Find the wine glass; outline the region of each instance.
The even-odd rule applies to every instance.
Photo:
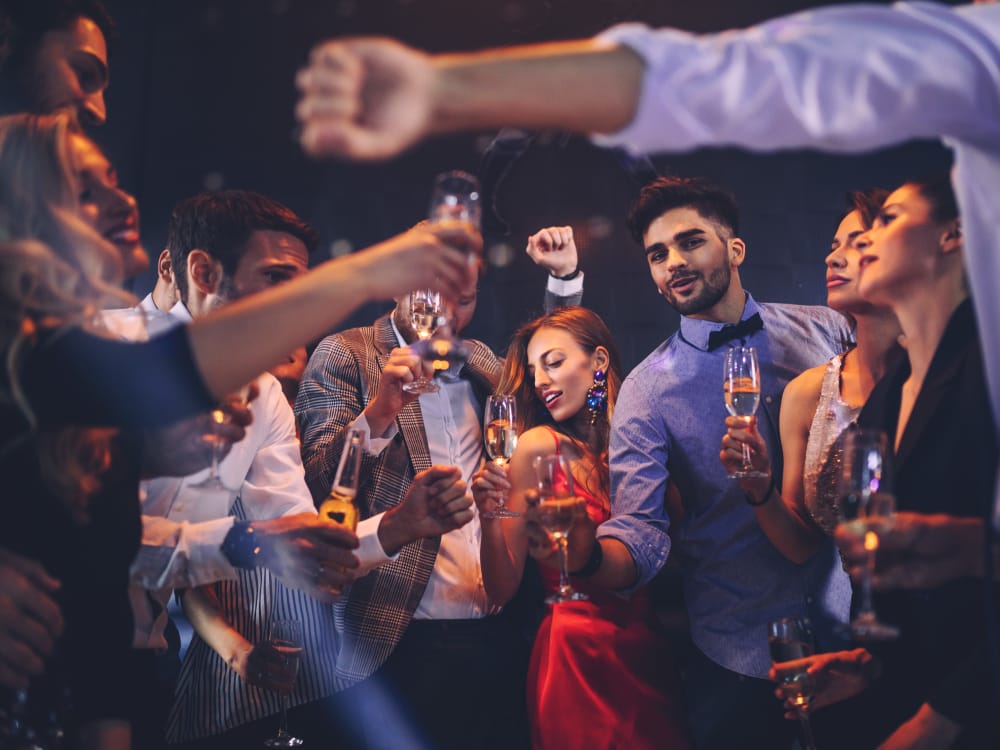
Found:
[[[271,623],[268,641],[268,645],[282,657],[283,682],[293,687],[304,646],[301,623],[296,620],[276,620]],[[281,717],[277,734],[264,742],[265,747],[278,748],[296,747],[303,745],[303,740],[289,734],[287,726],[287,713],[290,688],[288,692],[282,692],[281,703]]]
[[[574,492],[573,479],[569,461],[560,454],[546,456],[537,456],[534,461],[538,484],[539,500],[537,508],[540,523],[557,543],[558,549],[560,572],[559,584],[556,592],[545,599],[546,603],[558,603],[589,599],[586,595],[573,589],[570,583],[567,567],[568,536],[580,503]]]
[[[782,663],[805,658],[814,654],[814,641],[810,621],[805,618],[781,618],[768,623],[768,644],[773,663],[779,670],[779,689],[784,699],[791,702],[795,709],[801,724],[802,732],[802,750],[817,750],[808,716],[809,706],[815,687],[814,678],[808,674],[806,666],[794,671],[780,669]]]
[[[863,542],[867,557],[861,581],[861,602],[857,613],[851,624],[852,636],[861,641],[885,641],[898,637],[899,629],[878,619],[873,606],[871,580],[880,534],[889,529],[895,509],[895,500],[892,487],[891,464],[887,438],[884,432],[868,429],[856,429],[844,433],[838,509],[841,527]]]
[[[756,421],[756,413],[760,400],[760,378],[759,367],[755,347],[733,346],[726,351],[724,367],[724,392],[726,408],[732,416],[741,417],[748,428],[752,428]],[[730,474],[731,478],[767,478],[767,474],[753,468],[751,460],[749,444],[742,443],[742,468]]]
[[[506,466],[513,454],[517,440],[516,417],[516,401],[514,395],[505,394],[501,395],[492,395],[487,398],[483,423],[486,449],[488,454],[495,464],[501,468]],[[484,517],[493,518],[518,517],[523,514],[510,510],[505,503],[505,498],[501,495],[494,510],[480,514]]]
[[[230,491],[236,491],[240,488],[229,488],[222,480],[219,471],[220,464],[223,453],[227,445],[227,441],[222,435],[222,428],[232,421],[231,413],[221,408],[215,408],[210,413],[210,431],[202,437],[211,444],[211,461],[209,475],[202,481],[192,484],[191,487],[207,490]],[[250,391],[250,384],[246,384],[233,394],[230,398],[236,401],[243,408],[247,408]]]
[[[440,294],[430,290],[420,290],[409,293],[409,321],[420,342],[426,342],[434,335],[442,321],[444,310]],[[437,392],[440,387],[430,379],[420,376],[409,383],[402,385],[403,390],[412,394],[421,394]]]
[[[436,177],[428,214],[429,223],[437,225],[461,224],[478,234],[481,222],[480,185],[476,177],[463,171],[452,171],[441,174]],[[434,334],[413,344],[414,351],[433,366],[435,370],[446,370],[454,365],[464,363],[468,356],[467,349],[460,339],[453,335],[454,315],[454,300],[442,299],[438,326]]]

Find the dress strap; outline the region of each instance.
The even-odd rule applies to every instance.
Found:
[[[555,455],[561,455],[561,446],[558,432],[554,430],[551,426],[545,425],[544,427],[549,431],[553,438],[556,444]]]

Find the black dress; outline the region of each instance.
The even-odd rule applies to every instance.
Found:
[[[861,700],[874,711],[864,723],[872,730],[871,747],[915,713],[923,702],[966,728],[955,748],[1000,748],[1000,716],[996,713],[989,660],[986,607],[997,608],[997,588],[990,582],[969,579],[956,581],[931,590],[889,592],[876,595],[875,605],[880,618],[901,627],[899,640],[870,649],[884,661],[884,676]],[[957,307],[938,346],[895,456],[897,505],[900,510],[990,519],[993,500],[998,454],[995,423],[992,419],[971,299]],[[894,445],[903,385],[911,370],[905,357],[877,385],[859,418],[859,425],[884,430]]]
[[[75,723],[104,719],[127,719],[129,702],[128,658],[132,639],[132,619],[128,596],[128,569],[141,541],[141,528],[138,492],[142,445],[141,428],[161,426],[211,408],[214,402],[194,364],[185,328],[179,328],[153,341],[137,344],[101,339],[74,328],[47,332],[29,355],[18,379],[38,422],[38,432],[31,434],[20,411],[5,403],[0,410],[0,468],[4,481],[0,546],[41,563],[62,585],[55,596],[65,618],[65,631],[46,665],[45,674],[30,686],[31,707],[58,710],[69,739]],[[89,499],[89,522],[79,524],[43,476],[35,444],[36,435],[52,435],[67,426],[123,428],[110,440],[111,466],[100,476],[100,489]]]

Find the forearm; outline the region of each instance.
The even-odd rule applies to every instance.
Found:
[[[596,41],[584,40],[467,54],[440,56],[435,59],[437,74],[433,97],[431,129],[437,132],[510,126],[535,129],[554,128],[590,133],[612,133],[630,122],[636,110],[644,65],[639,56],[627,48],[610,46]]]
[[[758,524],[771,543],[782,555],[795,564],[803,564],[815,554],[822,538],[822,532],[812,523],[803,518],[791,504],[783,498],[776,487],[763,505],[753,507]]]
[[[628,589],[634,587],[638,578],[638,570],[631,554],[626,546],[616,539],[609,537],[603,537],[595,541],[602,546],[603,559],[598,570],[590,579],[595,585],[611,590]]]
[[[500,519],[481,519],[480,557],[484,587],[491,603],[502,606],[508,603],[516,593],[523,574],[524,552],[519,563],[508,546],[503,529],[504,521]]]
[[[211,587],[199,587],[187,590],[183,597],[183,605],[185,613],[195,631],[230,667],[239,672],[239,665],[252,648],[251,644],[234,628],[222,611],[218,598]]]
[[[318,338],[340,322],[370,296],[362,262],[352,256],[326,263],[297,279],[231,304],[192,323],[189,331],[191,347],[207,388],[220,399],[279,362],[292,350]]]

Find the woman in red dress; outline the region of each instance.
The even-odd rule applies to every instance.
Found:
[[[474,476],[473,492],[482,517],[481,559],[484,584],[492,602],[501,606],[511,599],[520,583],[529,551],[549,564],[542,549],[551,552],[551,542],[535,538],[524,518],[487,518],[501,492],[508,495],[506,502],[511,511],[524,512],[536,483],[534,458],[559,453],[569,459],[577,494],[594,523],[601,523],[610,516],[607,448],[610,419],[621,380],[619,358],[610,333],[600,317],[585,308],[567,307],[527,323],[515,335],[508,352],[498,392],[517,396],[519,438],[507,472],[490,463]],[[552,605],[540,627],[531,656],[527,692],[534,750],[683,749],[690,748],[683,722],[676,672],[665,636],[657,632],[648,594],[640,589],[628,600],[578,579],[572,583],[590,599]],[[542,566],[546,590],[555,590],[558,580],[553,564]]]

